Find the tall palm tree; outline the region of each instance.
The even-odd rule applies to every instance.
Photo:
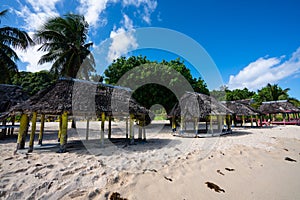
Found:
[[[265,87],[260,90],[258,90],[258,94],[262,99],[264,101],[270,101],[285,100],[289,98],[288,91],[290,90],[289,88],[283,89],[276,84],[272,85],[269,82],[266,87]]]
[[[6,26],[4,26],[0,28],[0,83],[11,83],[11,79],[10,77],[14,74],[18,72],[18,68],[16,63],[19,59],[17,53],[13,50],[18,48],[24,50],[30,45],[34,43],[32,40],[25,31],[22,31],[17,28]],[[0,12],[0,18],[1,18],[7,14],[8,10],[4,10]],[[0,22],[1,24],[1,19]]]
[[[84,16],[73,14],[68,14],[63,17],[57,17],[49,19],[35,34],[35,38],[38,44],[42,44],[38,50],[41,51],[48,52],[43,55],[39,61],[39,64],[41,64],[49,62],[53,62],[52,66],[50,71],[57,75],[70,77],[75,79],[79,71],[83,74],[79,75],[84,78],[88,79],[89,73],[95,70],[95,62],[93,57],[89,49],[94,43],[86,43],[89,25],[85,20]],[[80,68],[82,64],[85,67]]]

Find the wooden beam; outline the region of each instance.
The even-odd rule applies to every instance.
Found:
[[[42,145],[42,143],[44,131],[45,116],[44,114],[41,115],[40,130],[38,140],[38,144],[41,145]]]
[[[213,133],[213,122],[212,115],[209,116],[210,120],[210,133]]]
[[[253,127],[253,116],[251,114],[250,118],[251,116],[251,127]]]
[[[128,137],[129,133],[128,135],[129,130],[128,119],[128,115],[126,118],[126,139],[128,139]]]
[[[138,140],[141,141],[142,141],[142,122],[143,124],[142,120],[139,120],[138,131]]]
[[[172,131],[173,133],[176,132],[176,123],[175,116],[172,116]]]
[[[20,126],[18,135],[17,144],[17,150],[20,149],[24,149],[25,147],[25,141],[26,133],[28,125],[28,115],[23,113],[21,116],[20,122]]]
[[[31,125],[31,131],[30,136],[29,147],[28,151],[29,153],[33,151],[34,140],[36,128],[37,114],[37,112],[33,112],[32,118],[31,121],[32,122]]]
[[[62,127],[62,117],[60,114],[59,119],[59,125],[58,138],[58,142],[60,142],[61,135]]]
[[[66,152],[67,138],[68,121],[68,115],[67,111],[64,111],[64,112],[61,117],[62,119],[62,127],[60,141],[60,148],[58,152],[59,153],[64,153]]]

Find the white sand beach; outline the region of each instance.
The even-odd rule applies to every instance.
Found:
[[[210,138],[184,138],[172,136],[170,128],[157,125],[147,133],[147,142],[138,142],[134,145],[127,145],[124,140],[113,139],[113,144],[106,139],[104,147],[100,147],[100,142],[97,129],[100,125],[98,121],[91,123],[90,141],[84,143],[84,131],[78,123],[79,137],[74,129],[69,129],[68,146],[68,152],[61,154],[55,153],[58,149],[57,143],[57,123],[45,123],[45,134],[42,148],[36,144],[33,153],[27,153],[27,149],[21,150],[14,154],[16,146],[16,138],[9,138],[0,141],[0,199],[109,199],[114,192],[119,193],[121,197],[131,200],[148,199],[288,199],[300,199],[300,126],[275,126],[268,128],[235,128],[232,135]],[[113,137],[126,137],[122,133],[117,131],[118,124],[114,123]],[[159,133],[155,133],[158,129],[162,129]],[[38,134],[39,124],[36,129]]]

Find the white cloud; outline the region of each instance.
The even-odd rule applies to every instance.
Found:
[[[107,60],[109,62],[111,62],[122,55],[127,54],[128,52],[133,50],[137,48],[138,46],[136,39],[134,35],[135,30],[134,30],[132,21],[128,16],[124,14],[123,16],[124,18],[123,22],[124,27],[121,27],[117,29],[116,28],[110,33],[110,37],[112,41],[108,51]]]
[[[100,22],[101,22],[102,25],[104,25],[108,22],[104,18],[100,21],[100,17],[100,16],[107,7],[107,4],[111,1],[109,0],[79,0],[80,6],[76,9],[80,12],[79,13],[84,15],[86,20],[89,24],[91,26],[95,28],[98,27],[99,23]],[[115,2],[117,1],[113,1],[111,2]]]
[[[295,76],[295,74],[300,73],[300,48],[298,48],[292,55],[290,59],[284,61],[285,56],[277,58],[276,57],[270,58],[260,58],[254,62],[251,63],[243,69],[236,75],[231,75],[229,80],[228,87],[231,89],[235,89],[239,88],[240,89],[246,87],[252,90],[256,90],[261,88],[265,86],[265,85],[269,83],[273,84],[285,78]]]
[[[144,11],[142,14],[142,18],[146,23],[151,24],[151,15],[155,10],[157,7],[157,1],[155,0],[123,0],[123,6],[134,6],[138,8],[139,7],[143,7],[143,11]]]
[[[15,10],[16,14],[24,20],[25,24],[23,28],[28,31],[34,31],[37,29],[48,19],[59,15],[58,11],[56,9],[55,5],[62,0],[27,0],[28,6],[27,5],[23,5],[21,6],[21,10]]]

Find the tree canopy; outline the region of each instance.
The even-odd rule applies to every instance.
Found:
[[[104,79],[106,83],[113,84],[117,84],[122,77],[122,83],[125,83],[125,86],[132,84],[132,80],[148,80],[155,79],[164,80],[165,85],[162,85],[157,82],[149,83],[145,84],[138,88],[134,91],[133,96],[139,103],[149,109],[152,105],[158,104],[163,105],[168,113],[172,109],[176,102],[178,101],[176,95],[172,92],[170,88],[174,87],[174,83],[180,85],[183,80],[184,83],[184,79],[191,86],[194,91],[202,93],[209,94],[209,91],[204,81],[200,78],[193,78],[190,71],[184,64],[184,62],[179,59],[168,61],[163,60],[163,61],[159,63],[155,61],[149,61],[146,57],[138,56],[133,56],[128,58],[122,57],[116,60],[105,70],[104,75],[105,75]],[[130,74],[125,74],[132,70],[133,72]],[[180,73],[173,73],[172,70],[179,72]],[[140,68],[135,68],[140,66]],[[163,70],[160,69],[163,67]],[[180,76],[177,74],[181,74]]]

